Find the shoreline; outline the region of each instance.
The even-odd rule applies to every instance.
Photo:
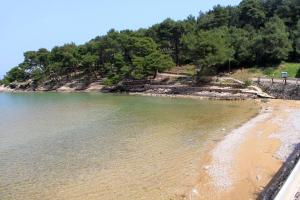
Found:
[[[248,99],[273,98],[273,97],[263,92],[260,88],[253,85],[247,87],[237,80],[230,80],[234,83],[224,83],[217,78],[215,78],[212,82],[200,85],[195,85],[190,83],[190,80],[175,80],[167,82],[163,81],[167,78],[168,79],[171,77],[161,74],[158,79],[150,80],[139,80],[125,81],[119,84],[112,86],[103,85],[101,80],[94,81],[87,84],[83,84],[75,81],[71,81],[50,86],[45,84],[34,87],[30,85],[30,81],[22,83],[15,83],[9,86],[0,85],[0,92],[63,92],[67,93],[78,92],[90,92],[113,93],[123,93],[131,95],[152,96],[162,96],[186,98],[187,97],[199,99],[226,100],[243,100]]]
[[[262,104],[262,110],[258,115],[226,135],[223,139],[212,146],[201,162],[202,169],[197,183],[186,195],[189,199],[223,199],[227,200],[242,199],[257,199],[270,183],[272,179],[282,166],[286,160],[292,153],[295,147],[300,141],[300,124],[295,123],[300,115],[300,101],[270,100],[269,102]]]
[[[239,93],[233,94],[225,92],[205,92],[202,94],[192,94],[194,93],[189,94],[181,93],[183,94],[177,93],[179,94],[173,93],[166,93],[146,92],[142,92],[120,91],[109,91],[105,90],[101,91],[102,88],[103,90],[103,86],[97,87],[95,90],[94,85],[91,89],[89,88],[81,90],[63,89],[65,90],[22,90],[18,89],[18,90],[5,87],[0,85],[0,93],[55,93],[101,93],[106,94],[104,93],[117,94],[124,94],[134,96],[141,96],[156,97],[179,98],[195,99],[202,100],[226,100],[231,101],[231,100],[235,101],[244,100],[254,100],[259,99],[257,100],[269,98],[271,97],[259,97],[252,93],[247,94]]]
[[[201,164],[200,175],[197,182],[193,188],[184,195],[180,196],[184,199],[229,199],[256,199],[266,188],[287,159],[291,154],[295,145],[300,143],[300,125],[297,124],[297,118],[300,118],[300,101],[286,100],[267,100],[266,102],[261,99],[257,99],[253,101],[261,100],[262,109],[259,113],[248,121],[227,134],[218,141],[213,143],[209,148],[208,154],[201,158]],[[172,94],[173,95],[163,94],[155,94],[139,92],[128,93],[129,95],[176,98],[222,100],[222,99],[202,97],[203,96]],[[99,93],[99,91],[74,91],[68,92],[64,91],[45,91],[49,92],[75,93],[79,92],[86,93]],[[44,91],[15,91],[16,92],[39,92],[43,93]],[[237,101],[242,99],[233,99]],[[287,129],[289,133],[285,133]],[[6,91],[7,92],[15,92],[13,91]]]

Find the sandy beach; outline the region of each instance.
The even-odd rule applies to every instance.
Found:
[[[197,183],[186,196],[187,199],[226,199],[230,200],[237,199],[256,199],[258,195],[270,181],[274,175],[279,169],[290,154],[292,153],[294,146],[300,142],[300,101],[271,100],[266,103],[262,103],[262,109],[259,115],[249,121],[240,127],[234,130],[230,133],[220,142],[202,159],[202,164],[203,168]]]

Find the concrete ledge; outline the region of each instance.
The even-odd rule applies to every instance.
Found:
[[[290,175],[277,195],[274,200],[296,199],[295,198],[300,188],[300,163],[298,160],[298,162]]]
[[[300,146],[298,145],[295,149],[294,151],[274,177],[266,187],[263,192],[259,195],[258,199],[263,200],[289,200],[289,199],[293,200],[296,194],[300,188]],[[289,196],[287,196],[291,194],[293,195]]]

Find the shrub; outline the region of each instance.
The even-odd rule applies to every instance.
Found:
[[[252,81],[249,79],[245,80],[244,81],[244,86],[247,87],[251,86],[252,85]]]

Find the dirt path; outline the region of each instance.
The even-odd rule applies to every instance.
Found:
[[[300,84],[300,80],[299,78],[297,82],[297,79],[287,79],[287,83],[290,84]],[[271,78],[260,78],[259,80],[262,82],[270,82],[272,81]],[[284,80],[282,79],[275,79],[274,77],[273,82],[276,83],[284,83]],[[258,78],[252,78],[252,81],[256,82],[257,80],[258,82]]]

